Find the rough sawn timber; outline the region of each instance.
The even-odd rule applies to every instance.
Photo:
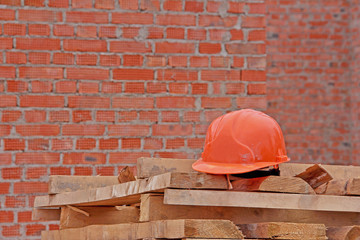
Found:
[[[32,213],[32,220],[37,221],[59,221],[60,219],[60,215],[61,211],[59,208],[47,209],[41,209],[33,208]]]
[[[316,164],[308,168],[303,172],[300,173],[295,176],[300,178],[307,182],[313,189],[315,189],[322,185],[327,183],[333,179],[331,175],[323,168],[320,165]]]
[[[231,207],[269,208],[278,209],[310,210],[319,211],[346,212],[360,212],[360,198],[356,197],[321,195],[297,194],[265,193],[255,192],[212,191],[206,190],[188,190],[166,189],[164,197],[164,204],[181,205],[214,206]]]
[[[194,220],[187,219],[183,220],[171,220],[140,223],[115,224],[113,225],[92,225],[85,227],[60,230],[46,231],[42,231],[42,240],[57,240],[61,239],[72,240],[94,240],[127,239],[131,240],[135,239],[152,238],[165,238],[170,239],[193,238],[215,238],[238,239],[242,239],[243,237],[242,232],[238,230],[237,226],[228,220]]]
[[[327,230],[327,236],[329,240],[356,240],[360,239],[360,226],[344,226],[340,227],[329,227]]]
[[[227,189],[227,182],[225,176],[219,175],[212,175],[201,173],[166,173],[145,179],[140,179],[135,181],[104,187],[72,192],[68,192],[45,196],[39,196],[35,198],[34,207],[54,207],[70,205],[77,206],[112,206],[127,205],[140,202],[140,194],[150,192],[163,192],[165,188],[206,189]]]

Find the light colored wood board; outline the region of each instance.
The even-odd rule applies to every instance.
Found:
[[[304,210],[326,211],[341,212],[360,212],[360,198],[356,197],[341,196],[319,195],[293,194],[270,193],[250,192],[215,191],[203,190],[186,190],[166,189],[165,191],[164,204],[181,205],[215,206],[230,207],[240,207],[263,208],[285,209]]]
[[[318,164],[316,164],[308,168],[304,171],[296,175],[295,177],[298,177],[302,179],[308,183],[313,189],[315,189],[322,185],[327,183],[333,179],[331,175],[322,167]]]
[[[43,209],[33,208],[32,215],[32,220],[39,221],[59,221],[60,219],[60,214],[61,210],[57,208],[49,209]]]
[[[128,206],[110,207],[78,207],[83,211],[89,214],[89,216],[85,216],[84,214],[77,212],[66,206],[61,208],[60,229],[74,228],[78,228],[83,227],[90,225],[105,224],[111,224],[130,223],[139,221],[139,209],[135,207]]]
[[[267,223],[244,224],[238,225],[240,229],[247,238],[252,238],[285,239],[304,239],[309,240],[326,239],[326,228],[324,224],[316,224],[294,223],[284,223],[286,222],[280,223],[271,222]]]
[[[68,240],[96,240],[100,239],[104,240],[117,239],[127,239],[131,240],[135,239],[152,238],[165,238],[170,239],[189,238],[211,238],[242,239],[243,235],[231,221],[225,220],[192,220],[176,220],[160,221],[141,223],[113,224],[115,225],[92,225],[85,227],[60,230],[46,231],[42,232],[42,239],[53,240],[65,239]]]
[[[342,196],[346,195],[346,189],[347,183],[348,181],[344,179],[335,179],[321,186],[316,189],[317,194],[331,195],[335,195]]]
[[[264,222],[284,222],[307,223],[322,223],[328,226],[334,226],[355,225],[360,224],[360,213],[342,212],[315,211],[299,210],[276,209],[262,208],[223,207],[201,206],[169,205],[163,203],[163,195],[144,194],[141,199],[140,214],[140,221],[152,221],[159,220],[182,219],[226,219],[230,220],[236,224],[259,223]]]
[[[360,238],[360,226],[344,226],[340,227],[329,227],[327,230],[327,236],[329,240],[359,240]]]
[[[160,175],[154,176],[147,179],[140,179],[135,181],[109,186],[100,188],[96,188],[80,191],[62,193],[54,195],[36,197],[34,205],[36,207],[53,207],[69,205],[80,206],[108,206],[129,205],[135,203],[140,202],[140,194],[150,192],[161,192],[167,188],[178,188],[211,189],[227,189],[227,185],[225,176],[219,175],[210,175],[202,173],[166,173]]]
[[[123,168],[122,168],[119,173],[118,177],[118,181],[119,183],[123,183],[127,182],[134,181],[136,180],[135,176],[133,174],[132,170],[127,166]]]
[[[349,166],[341,165],[325,165],[321,164],[320,166],[324,168],[334,179],[342,179],[359,178],[360,176],[360,166],[353,166],[347,165]],[[294,176],[304,171],[309,167],[313,165],[313,164],[291,163],[284,163],[279,165],[280,171],[280,176]]]
[[[196,161],[192,159],[181,159],[159,158],[152,158],[142,157],[137,160],[137,177],[140,178],[146,178],[168,172],[183,172],[187,173],[196,172],[196,171],[192,169],[192,164]]]
[[[242,179],[236,180],[232,182],[233,189],[231,190],[238,191],[250,191],[271,192],[294,193],[311,194],[315,194],[315,192],[309,184],[300,178],[294,177],[272,176],[268,176],[266,177],[255,178],[247,179]]]
[[[49,189],[48,194],[54,194],[82,190],[87,190],[93,188],[103,187],[112,185],[119,184],[119,179],[115,176],[71,176],[57,175],[53,175],[49,177]]]
[[[346,191],[345,189],[346,195],[354,195],[359,196],[360,194],[360,178],[351,178],[353,179],[349,179],[346,185]]]

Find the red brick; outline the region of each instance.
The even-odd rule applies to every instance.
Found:
[[[54,64],[67,65],[73,65],[74,63],[74,55],[71,53],[54,53],[53,56],[53,62]]]
[[[186,1],[185,4],[185,11],[196,12],[203,12],[204,10],[204,4],[203,2],[191,1]]]
[[[197,71],[188,70],[172,69],[167,69],[163,70],[159,70],[158,73],[158,79],[161,80],[179,80],[183,81],[186,80],[193,81],[198,79],[198,75]]]
[[[20,179],[22,175],[22,169],[18,167],[16,168],[12,167],[14,168],[4,168],[1,170],[2,178],[5,179]],[[3,140],[8,140],[6,139],[5,139]]]
[[[26,179],[39,179],[39,178],[47,176],[47,168],[43,168],[37,167],[35,168],[30,168],[26,169]]]
[[[49,7],[60,8],[68,8],[69,6],[69,1],[67,0],[49,0],[48,5]]]
[[[148,83],[147,84],[146,91],[149,93],[163,93],[167,92],[167,87],[165,83],[154,82],[150,82]]]
[[[206,33],[205,29],[188,29],[188,34],[187,38],[190,40],[205,40],[206,38]]]
[[[71,169],[66,167],[54,167],[50,168],[50,175],[71,175]]]
[[[101,122],[115,122],[115,112],[113,111],[97,111],[96,114],[96,121]]]
[[[122,83],[112,82],[103,82],[102,85],[102,92],[105,93],[121,93],[122,91]]]
[[[240,30],[235,29],[231,29],[233,30],[230,30],[231,38],[231,40],[244,40],[244,37],[243,30],[239,29]]]
[[[242,108],[251,108],[262,109],[266,109],[267,105],[266,97],[238,97],[236,100],[237,104],[237,107]]]
[[[7,194],[9,193],[10,183],[8,182],[0,182],[0,194]],[[1,221],[2,213],[1,215],[0,213],[0,223]]]
[[[202,149],[204,145],[204,139],[202,138],[189,138],[187,142],[187,146],[192,149]]]
[[[228,68],[230,65],[230,58],[228,57],[211,57],[211,67],[216,68]]]
[[[99,149],[104,150],[113,150],[118,149],[119,145],[119,140],[116,138],[113,138],[109,139],[100,139],[99,142]]]
[[[110,153],[109,163],[112,164],[136,164],[137,159],[141,157],[150,157],[150,155],[149,153],[139,152],[120,152],[118,153]]]
[[[191,97],[157,97],[156,102],[158,108],[194,108],[195,106],[195,98]]]
[[[123,138],[121,141],[121,148],[124,149],[139,149],[141,146],[141,139],[139,138]]]
[[[79,138],[81,139],[77,139],[76,144],[76,149],[81,150],[90,150],[95,148],[96,146],[96,141],[95,139],[87,138]]]
[[[162,113],[161,111],[161,116],[162,122],[179,122],[180,120],[179,116],[179,112],[173,111],[163,111]]]
[[[208,0],[206,7],[206,11],[208,12],[217,13],[221,7],[222,2],[221,4],[221,2],[209,1]]]
[[[49,121],[52,122],[69,122],[69,111],[63,110],[59,110],[61,111],[51,111],[49,114]]]
[[[76,32],[78,37],[89,38],[96,38],[97,36],[97,27],[95,26],[78,26]]]
[[[34,96],[29,95],[25,96],[20,96],[20,106],[23,107],[64,107],[64,97],[62,96]]]
[[[141,2],[140,9],[142,10],[155,11],[159,11],[160,9],[160,0],[141,0]],[[122,1],[127,1],[125,0],[124,0]]]
[[[40,52],[30,52],[29,55],[29,62],[33,64],[50,64],[50,53]]]
[[[174,138],[176,139],[167,139],[166,142],[166,149],[174,149],[183,148],[185,146],[185,142],[184,139],[178,138]]]
[[[121,9],[132,10],[137,10],[138,8],[138,2],[136,1],[123,0],[119,0],[119,4]]]
[[[63,163],[66,164],[105,164],[106,160],[106,155],[103,153],[65,153]]]
[[[48,81],[32,81],[32,92],[35,93],[40,93],[51,92],[52,90],[52,82]]]
[[[79,54],[81,55],[77,55],[77,59],[76,63],[79,65],[96,65],[97,63],[97,55],[89,54]]]
[[[106,41],[100,40],[81,40],[69,39],[65,39],[63,45],[64,43],[64,50],[69,51],[73,51],[92,52],[106,52]]]
[[[251,68],[260,68],[265,69],[266,67],[266,57],[247,57],[248,67]]]
[[[199,43],[199,52],[203,54],[213,54],[220,53],[221,49],[221,44],[217,43]]]
[[[163,146],[162,141],[161,139],[149,138],[145,138],[144,143],[144,149],[162,149]]]
[[[208,97],[204,97],[202,98],[201,99],[201,104],[202,108],[208,109],[215,108],[230,108],[231,106],[231,98],[229,97],[218,97],[214,98]]]
[[[90,176],[93,175],[93,168],[91,167],[75,167],[74,170],[74,175],[85,176],[83,175],[87,176],[86,175]]]
[[[124,66],[141,66],[143,63],[143,56],[139,55],[123,55],[124,62],[123,63]]]
[[[266,14],[266,8],[267,4],[261,3],[247,3],[247,7],[248,5],[250,9],[249,9],[248,13],[251,14]]]
[[[244,94],[245,92],[245,85],[242,83],[229,83],[227,84],[226,85],[226,94]]]
[[[103,125],[84,125],[74,124],[71,124],[67,125],[63,125],[62,130],[63,137],[64,136],[100,136],[104,134],[105,130],[105,126]]]
[[[9,135],[11,130],[11,126],[9,125],[0,125],[0,136],[4,136]]]
[[[173,94],[188,94],[189,90],[189,84],[187,83],[170,83],[169,86],[169,92]]]
[[[156,24],[161,25],[167,26],[170,25],[189,26],[195,26],[196,24],[196,17],[192,15],[177,15],[167,14],[165,15],[157,15],[156,18]]]
[[[80,122],[91,121],[92,119],[91,111],[88,111],[81,110],[77,111],[73,111],[73,122]]]
[[[193,43],[182,43],[164,42],[156,42],[155,45],[157,54],[158,53],[194,53],[195,51],[195,44]]]
[[[118,122],[129,122],[133,121],[137,119],[137,115],[138,115],[136,111],[122,111],[118,113]],[[142,120],[141,118],[140,120]]]
[[[182,28],[167,28],[166,31],[166,35],[168,39],[184,39],[185,35],[185,30]]]
[[[193,56],[195,57],[190,57],[190,66],[193,67],[208,67],[209,63],[209,61],[208,57],[201,57]]]
[[[79,93],[98,93],[99,91],[99,84],[96,82],[80,82],[79,85]]]
[[[118,41],[114,41],[110,42],[110,51],[113,52],[121,52],[121,53],[125,52],[130,53],[130,52],[137,53],[142,53],[151,52],[151,45],[150,43],[138,42]]]
[[[240,71],[238,70],[202,70],[201,73],[201,78],[202,80],[211,81],[236,81],[240,80]]]
[[[53,32],[55,36],[74,36],[74,27],[69,25],[54,25],[53,28]],[[57,54],[59,54],[58,52]]]
[[[25,0],[25,6],[30,6],[39,7],[43,7],[45,6],[44,1],[45,0]]]
[[[192,134],[192,125],[185,124],[181,125],[163,125],[159,124],[157,125],[153,125],[152,128],[154,137],[155,136],[188,136]]]
[[[44,111],[36,110],[32,110],[30,111],[25,111],[25,118],[26,122],[33,123],[40,122],[44,122],[46,119],[46,112]]]
[[[113,72],[113,79],[120,80],[153,80],[154,78],[154,71],[150,69],[114,69]]]
[[[249,84],[247,88],[247,91],[249,95],[262,95],[266,94],[266,84]]]
[[[146,125],[109,125],[108,128],[109,136],[129,136],[127,137],[133,136],[131,137],[138,136],[145,136],[149,135],[150,130],[150,126]]]
[[[234,56],[233,61],[232,67],[236,67],[240,68],[244,67],[244,61],[245,63],[244,58],[245,57],[235,57]],[[251,68],[250,65],[249,67]],[[249,62],[248,63],[249,65]]]
[[[2,95],[4,96],[0,96],[0,107],[15,107],[17,105],[16,100],[17,102],[16,96]]]
[[[258,81],[265,82],[266,80],[266,73],[265,71],[249,70],[242,70],[241,79],[243,81]]]
[[[9,153],[0,153],[0,165],[7,165],[11,164],[11,154]],[[0,124],[0,136],[4,135],[2,133],[3,129],[2,131],[2,127]],[[1,191],[1,183],[0,186],[0,194],[4,194]],[[10,127],[9,130],[10,132]]]
[[[14,237],[19,236],[17,237],[21,236],[20,233],[20,225],[15,225],[13,226],[3,226],[3,228],[1,229],[3,229],[2,233],[4,237]]]
[[[208,92],[208,84],[204,83],[195,83],[191,85],[192,89],[192,94],[207,94]]]
[[[265,44],[254,44],[236,43],[232,43],[228,44],[225,44],[226,50],[229,54],[264,54],[266,53],[266,49]]]
[[[185,111],[184,116],[183,118],[185,122],[200,122],[200,112],[189,111],[191,112],[186,112]]]
[[[48,191],[48,184],[45,182],[15,182],[14,185],[14,193],[17,194],[22,194],[41,193],[47,193]],[[19,221],[20,222],[21,222],[20,218]],[[31,221],[31,218],[30,219]]]
[[[114,1],[116,0],[96,0],[95,3],[95,8],[100,9],[114,9],[115,7],[115,3]]]
[[[63,77],[63,70],[62,68],[48,67],[19,67],[19,77],[22,78],[28,78],[33,79],[31,78],[38,79],[62,79]]]
[[[155,27],[149,27],[148,29],[147,27],[148,33],[148,34],[147,38],[150,39],[159,39],[163,38],[164,34],[164,30],[163,28]]]
[[[140,29],[140,27],[123,27],[122,30],[122,37],[125,38],[133,38],[138,37]]]
[[[67,77],[68,79],[72,79],[81,80],[81,79],[88,80],[107,80],[109,77],[109,72],[107,69],[89,68],[67,68]]]
[[[106,176],[114,176],[115,167],[97,167],[96,169],[96,173],[97,175]]]
[[[62,13],[53,11],[41,10],[19,9],[21,10],[18,10],[19,17],[17,18],[21,21],[25,21],[46,22],[61,22],[62,20]]]
[[[72,8],[92,8],[92,1],[90,0],[72,0]]]
[[[71,108],[109,108],[110,106],[110,99],[105,97],[89,96],[69,96],[68,101],[68,106]]]
[[[266,41],[266,31],[264,30],[251,30],[253,31],[249,31],[248,36],[248,41]]]
[[[13,212],[9,211],[0,211],[0,223],[13,223],[14,219],[14,217]]]
[[[23,139],[3,139],[4,145],[4,150],[7,151],[25,150],[25,140]]]
[[[233,27],[236,25],[237,21],[238,18],[236,17],[230,16],[232,17],[227,17],[221,18],[220,16],[206,15],[200,15],[199,18],[199,26],[206,27],[214,26],[219,27]]]
[[[26,63],[26,57],[25,53],[19,52],[6,52],[6,63],[15,64],[22,64]]]
[[[29,139],[28,142],[28,149],[31,150],[49,150],[49,140],[41,138],[37,139]]]
[[[147,13],[112,13],[112,23],[119,24],[135,24],[148,25],[153,24],[153,14]]]
[[[209,29],[209,34],[210,40],[219,41],[228,41],[228,39],[230,39],[229,33],[231,33],[233,31],[242,31],[240,30],[231,29],[230,31],[223,29]]]
[[[175,67],[186,67],[187,65],[187,57],[185,56],[169,56],[169,65]]]
[[[7,81],[7,91],[10,92],[26,92],[28,89],[28,83],[23,81],[9,81],[11,80]]]
[[[15,10],[9,9],[0,9],[0,20],[15,20]]]
[[[245,4],[242,2],[228,2],[229,7],[228,10],[229,13],[244,13],[244,8]]]
[[[33,35],[48,36],[50,35],[50,26],[45,24],[29,24],[28,28],[29,32],[29,35]]]
[[[45,125],[17,125],[16,128],[17,133],[21,135],[22,136],[55,136],[59,134],[60,130],[59,126],[57,125],[43,124]]]
[[[55,86],[56,90],[56,92],[61,93],[75,93],[77,91],[76,86],[76,81],[59,81],[61,82],[56,82]]]
[[[2,112],[2,116],[1,121],[4,122],[15,122],[19,120],[22,115],[21,111],[12,111],[8,110],[10,111],[4,111]]]
[[[67,22],[78,23],[95,23],[99,24],[104,23],[108,23],[108,13],[106,12],[83,12],[73,11],[71,12],[67,12],[66,15],[66,20]]]
[[[18,35],[26,35],[26,25],[24,24],[6,23],[3,25],[4,29],[4,34],[7,35],[13,36]]]
[[[162,56],[147,56],[146,61],[147,66],[154,67],[161,66],[165,66],[166,64],[166,58]]]
[[[12,208],[24,208],[26,205],[26,196],[6,196],[5,203],[5,207]]]
[[[264,16],[243,16],[242,19],[242,27],[245,28],[264,28],[266,25],[266,20]]]
[[[53,139],[52,142],[52,150],[68,150],[72,149],[73,143],[72,144],[72,139]]]
[[[5,66],[0,66],[0,78],[15,78],[15,67]]]
[[[39,236],[41,235],[41,231],[47,230],[46,229],[46,227],[44,225],[40,224],[33,224],[31,225],[27,225],[26,228],[26,235],[29,236]]]
[[[121,60],[119,56],[115,55],[101,55],[100,58],[100,65],[103,66],[119,66],[121,62]]]
[[[116,26],[100,26],[99,33],[99,37],[104,38],[116,38],[117,36],[117,30]]]
[[[144,93],[145,91],[144,87],[144,83],[140,82],[129,82],[125,83],[125,91],[123,92],[128,93]]]
[[[12,49],[13,47],[13,43],[12,38],[0,38],[0,49]]]
[[[163,9],[166,11],[182,11],[182,1],[180,0],[165,0],[163,3]]]

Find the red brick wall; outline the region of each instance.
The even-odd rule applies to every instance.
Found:
[[[0,239],[38,239],[41,230],[54,229],[58,225],[31,221],[31,210],[35,194],[46,194],[48,174],[116,175],[121,166],[134,164],[139,156],[195,158],[201,153],[205,132],[210,121],[227,111],[248,107],[259,109],[266,109],[265,56],[265,5],[263,1],[252,1],[141,0],[0,0],[0,64],[0,208]]]
[[[268,112],[278,120],[285,134],[288,153],[293,161],[346,164],[355,164],[354,158],[360,159],[350,153],[360,146],[351,141],[360,139],[352,136],[357,131],[353,128],[353,123],[359,120],[359,115],[352,121],[351,105],[355,103],[352,98],[356,99],[355,94],[359,95],[359,85],[355,83],[352,91],[351,75],[355,82],[359,76],[359,72],[352,76],[351,63],[355,63],[354,70],[359,69],[358,61],[352,62],[352,54],[353,50],[350,43],[351,32],[350,27],[351,21],[358,22],[359,18],[355,19],[351,18],[350,10],[352,6],[348,0],[324,0],[314,1],[292,0],[268,0],[267,45],[267,58],[268,70],[267,74],[268,98]],[[354,110],[358,109],[359,104],[353,106]],[[354,38],[358,41],[359,35]]]

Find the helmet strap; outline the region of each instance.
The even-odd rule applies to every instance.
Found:
[[[227,183],[229,191],[230,190],[234,189],[233,188],[233,187],[230,180],[230,175],[228,174],[226,174]]]

